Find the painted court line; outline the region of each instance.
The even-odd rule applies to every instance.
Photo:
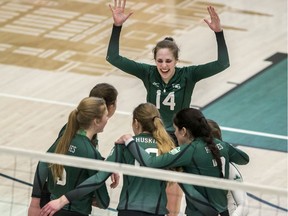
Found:
[[[0,97],[4,97],[11,98],[20,99],[30,101],[43,103],[50,104],[60,105],[64,106],[75,107],[78,105],[76,104],[71,103],[56,101],[43,99],[30,97],[24,96],[15,95],[3,93],[0,93]],[[126,115],[130,115],[133,113],[122,111],[116,111],[117,114]]]
[[[64,102],[50,100],[35,98],[23,96],[8,94],[4,93],[0,93],[0,96],[3,97],[19,99],[30,101],[38,102],[43,103],[59,105],[73,107],[77,106],[76,104]],[[238,133],[251,134],[251,135],[267,137],[279,139],[288,140],[288,136],[279,135],[275,134],[266,133],[254,131],[240,129],[227,127],[220,126],[221,129],[225,131],[237,132]],[[133,113],[122,111],[116,111],[117,114],[126,115],[130,115]]]
[[[288,140],[288,136],[279,135],[267,133],[260,132],[247,130],[232,128],[220,126],[221,130],[230,131],[240,133],[249,134],[259,136],[269,137],[272,138]]]

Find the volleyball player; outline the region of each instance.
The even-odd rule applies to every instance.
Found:
[[[156,215],[163,216],[169,213],[166,207],[167,203],[166,190],[166,182],[163,181],[124,175],[123,180],[123,185],[120,196],[119,203],[117,208],[118,212],[118,216],[131,216],[136,215],[143,216]],[[172,139],[166,131],[160,116],[160,114],[155,105],[148,103],[144,103],[139,105],[134,109],[133,114],[132,127],[135,135],[134,138],[142,147],[147,153],[155,155],[160,155],[169,151],[176,147]],[[123,162],[137,166],[140,164],[135,159],[128,149],[124,149]]]
[[[102,156],[93,145],[91,141],[94,134],[102,132],[108,120],[108,113],[104,99],[93,97],[87,97],[80,102],[77,108],[70,113],[66,128],[63,134],[48,151],[49,152],[54,153],[102,160]],[[30,216],[39,214],[39,199],[42,187],[47,177],[48,188],[51,193],[51,200],[58,198],[97,172],[98,171],[56,164],[50,164],[40,162],[36,171],[33,187],[32,198],[28,213]],[[96,198],[97,206],[101,208],[107,208],[109,204],[110,200],[107,189],[104,183],[97,191],[87,194],[80,199],[64,207],[54,215],[69,216],[82,216],[91,214],[93,196]],[[108,160],[115,161],[120,157],[122,147],[117,147]]]
[[[98,83],[90,90],[89,97],[96,97],[103,98],[105,102],[107,109],[109,118],[113,116],[116,110],[117,104],[117,100],[118,92],[116,88],[110,84],[108,83]],[[40,207],[42,207],[50,201],[50,193],[47,188],[47,184],[45,183],[42,188],[40,202]],[[111,180],[112,182],[111,187],[114,188],[119,184],[119,174],[114,172],[111,176]],[[96,148],[98,149],[98,139],[97,134],[94,134],[92,139],[91,141],[95,147]],[[65,130],[66,126],[66,124],[65,124],[60,131],[58,135],[58,138],[62,136]],[[102,158],[102,156],[98,158]]]
[[[173,40],[172,38],[167,38],[157,43],[153,51],[154,59],[156,65],[152,65],[136,62],[119,54],[119,40],[122,26],[132,13],[124,14],[126,0],[115,0],[114,8],[110,5],[114,21],[114,22],[106,59],[111,64],[125,72],[135,76],[142,80],[147,91],[147,101],[153,104],[158,108],[165,125],[166,130],[173,135],[174,131],[172,120],[174,114],[184,108],[188,108],[191,102],[191,96],[196,83],[202,79],[212,76],[226,69],[229,65],[229,58],[223,32],[218,15],[215,11],[213,7],[210,6],[207,8],[211,18],[211,23],[206,18],[205,21],[211,29],[215,32],[218,48],[218,59],[203,65],[193,65],[181,68],[176,66],[179,54],[179,48]]]
[[[235,216],[247,216],[249,211],[248,206],[248,198],[246,193],[242,191],[237,191],[233,190],[235,191],[228,191],[228,208],[230,215]],[[229,169],[229,179],[230,179],[242,182],[243,180],[241,173],[240,173],[235,164],[231,163],[230,162]],[[213,136],[218,139],[222,141],[222,133],[220,128],[218,124],[214,121],[210,119],[206,119],[212,131]]]
[[[117,100],[118,92],[116,88],[110,84],[106,83],[100,83],[98,84],[97,84],[90,90],[89,97],[96,97],[103,98],[105,102],[107,109],[109,118],[113,116],[116,110],[117,106]],[[95,147],[98,148],[98,141],[97,134],[95,134],[92,139],[92,142]],[[66,127],[66,125],[64,125],[62,129],[60,131],[58,136],[60,137],[63,133]]]
[[[99,83],[94,86],[90,91],[89,96],[92,97],[96,97],[103,98],[105,102],[107,109],[109,118],[114,115],[115,111],[116,111],[117,101],[118,92],[115,87],[110,84],[106,83]],[[42,188],[40,200],[40,206],[37,211],[46,204],[50,201],[50,193],[47,188],[47,184],[45,182]],[[111,188],[115,188],[119,183],[119,174],[114,172],[111,176],[111,180],[112,182],[110,186]],[[93,137],[91,141],[94,146],[98,149],[98,145],[97,132]],[[66,124],[65,124],[59,133],[58,138],[59,139],[63,134],[65,130],[66,126]],[[97,159],[99,159],[103,160],[103,158],[98,151],[99,155]],[[33,198],[33,193],[32,196]]]
[[[247,164],[249,161],[249,156],[244,152],[223,141],[215,139],[213,137],[211,129],[201,111],[193,108],[185,108],[177,113],[174,118],[175,134],[178,140],[179,146],[168,153],[155,157],[149,155],[136,143],[130,135],[125,135],[118,139],[124,141],[135,158],[141,165],[162,168],[167,168],[177,166],[183,166],[184,172],[220,178],[228,178],[229,174],[229,162],[233,162],[239,164]],[[229,216],[226,190],[210,188],[198,186],[194,186],[209,202],[212,207],[222,216]],[[186,184],[180,184],[180,185],[186,196],[186,202],[187,204],[185,213],[189,216],[200,215],[208,215],[203,213],[204,209],[195,205],[193,195],[188,191],[193,187]]]
[[[229,67],[229,58],[223,32],[218,15],[212,6],[208,6],[208,10],[211,20],[204,19],[212,31],[215,32],[218,49],[218,59],[203,65],[193,65],[181,68],[176,66],[179,58],[179,49],[173,38],[168,37],[157,43],[153,50],[153,55],[156,65],[151,65],[134,61],[119,54],[119,39],[123,23],[133,14],[131,12],[127,14],[124,13],[126,0],[114,0],[114,7],[109,5],[113,16],[114,22],[106,59],[111,64],[125,72],[135,76],[141,79],[147,91],[146,101],[155,105],[159,110],[164,123],[165,127],[168,132],[174,139],[177,145],[177,140],[174,135],[174,130],[172,122],[173,114],[184,108],[188,108],[191,103],[191,99],[194,87],[197,82],[203,79],[214,75],[224,70]],[[176,188],[168,188],[168,193],[177,193],[173,196],[169,196],[169,200],[168,204],[172,212],[176,211],[176,215],[179,210],[182,194],[176,184]]]

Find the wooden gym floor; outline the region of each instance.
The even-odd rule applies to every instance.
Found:
[[[115,86],[119,92],[117,112],[109,121],[103,133],[99,135],[101,152],[106,156],[112,147],[114,140],[124,133],[131,132],[131,112],[139,103],[144,102],[146,93],[141,81],[118,70],[107,63],[105,59],[108,41],[111,33],[112,19],[108,4],[114,2],[105,0],[13,0],[0,2],[0,123],[1,133],[0,146],[6,146],[45,152],[55,139],[60,128],[66,123],[68,115],[83,97],[88,96],[90,89],[97,83],[106,82]],[[156,42],[167,36],[173,36],[181,49],[179,65],[200,64],[215,60],[217,54],[215,36],[202,19],[207,17],[206,6],[213,5],[219,14],[224,31],[230,57],[231,67],[220,74],[202,81],[196,86],[192,100],[192,105],[201,108],[233,89],[271,64],[272,63],[264,60],[277,53],[287,54],[287,2],[283,0],[272,1],[268,0],[241,1],[215,0],[208,1],[188,0],[144,0],[127,0],[127,11],[131,10],[135,12],[123,26],[120,50],[122,54],[133,59],[153,64],[152,49]],[[287,188],[287,153],[239,146],[250,154],[251,162],[248,166],[240,167],[246,182],[270,186]],[[0,202],[0,210],[5,215],[23,215],[29,202],[29,195],[18,195],[19,200],[26,200],[24,205],[16,208],[10,206],[4,201]],[[18,167],[19,161],[10,160],[1,154],[1,172],[9,174],[13,168],[22,169]],[[32,184],[32,175],[24,176],[18,178]],[[287,210],[287,198],[276,203]],[[0,190],[4,200],[7,193],[6,188],[0,186]],[[27,172],[32,173],[36,167],[34,163]],[[117,202],[117,196],[112,204],[114,209]],[[278,215],[285,215],[286,211],[279,211]],[[10,180],[0,178],[3,184]],[[261,215],[256,211],[248,215]],[[277,121],[270,124],[277,125]]]

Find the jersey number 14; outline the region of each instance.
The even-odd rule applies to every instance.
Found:
[[[162,104],[165,106],[169,106],[170,108],[170,110],[174,110],[176,104],[175,103],[175,96],[174,92],[170,92],[167,96],[163,101]],[[157,90],[156,97],[156,105],[157,109],[160,109],[160,106],[161,90]]]

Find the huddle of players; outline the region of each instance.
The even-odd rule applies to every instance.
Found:
[[[137,77],[142,80],[147,92],[147,102],[139,105],[133,110],[132,125],[134,136],[125,134],[115,141],[115,146],[106,160],[134,165],[136,162],[141,165],[221,178],[242,179],[234,164],[248,164],[249,156],[244,152],[223,141],[219,126],[211,120],[206,119],[200,110],[189,108],[192,94],[195,84],[202,79],[215,75],[229,67],[229,57],[220,20],[213,7],[207,7],[211,20],[204,20],[215,33],[218,49],[218,60],[201,65],[184,67],[180,68],[176,66],[178,60],[179,48],[172,38],[167,38],[157,43],[153,51],[156,66],[140,63],[119,55],[119,42],[122,25],[133,13],[124,14],[126,1],[115,0],[113,7],[109,5],[113,16],[114,22],[106,59],[110,63],[121,70]],[[112,180],[111,188],[116,187],[119,182],[119,175],[105,172],[39,162],[35,175],[33,187],[32,198],[28,212],[28,216],[39,215],[90,215],[93,204],[100,208],[107,208],[110,201],[105,182],[110,175]],[[95,86],[91,91],[89,97],[83,99],[75,110],[70,113],[67,124],[63,128],[54,144],[49,148],[49,152],[103,160],[99,150],[94,147],[98,145],[97,134],[102,132],[108,120],[115,113],[118,93],[114,87],[106,83],[102,83]],[[123,184],[117,209],[119,216],[142,215],[167,215],[167,182],[123,175]],[[186,215],[223,215],[247,215],[246,193],[231,191],[230,193],[236,193],[235,208],[228,210],[228,204],[227,191],[223,190],[196,186],[185,184],[179,184],[186,197]],[[47,184],[50,202],[41,209],[39,204],[43,198],[43,187]]]

